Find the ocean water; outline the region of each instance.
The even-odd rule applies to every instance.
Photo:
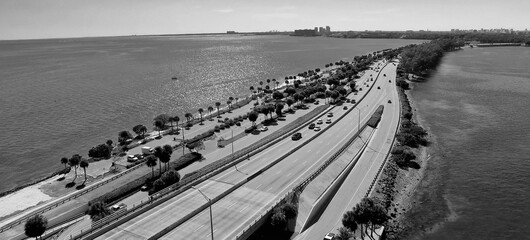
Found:
[[[415,195],[417,203],[412,212],[407,215],[413,226],[407,239],[451,240],[468,239],[530,239],[530,125],[530,48],[516,47],[503,47],[501,48],[473,48],[451,53],[446,56],[435,74],[425,82],[415,84],[411,96],[417,107],[424,124],[432,135],[434,141],[431,150],[432,157],[427,167],[425,177]]]
[[[86,156],[90,148],[109,139],[116,141],[119,130],[131,130],[137,123],[152,127],[152,119],[161,112],[182,117],[186,112],[195,113],[198,108],[212,106],[217,100],[224,104],[229,96],[240,97],[248,95],[250,86],[258,86],[258,81],[275,78],[279,79],[318,67],[323,68],[325,64],[379,50],[417,43],[422,41],[388,39],[382,40],[364,39],[306,38],[283,36],[255,36],[220,35],[216,36],[178,36],[122,37],[9,41],[0,41],[0,162],[0,192],[42,177],[61,167],[60,158],[78,153]],[[178,80],[171,80],[171,76],[177,76]]]

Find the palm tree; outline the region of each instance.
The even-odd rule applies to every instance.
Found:
[[[187,120],[187,125],[189,125],[189,123],[192,118],[193,117],[191,113],[187,113],[186,112],[185,117]]]
[[[254,91],[254,87],[252,86],[251,85],[249,89],[251,93],[251,95],[253,95]]]
[[[261,88],[262,84],[263,86],[263,81],[261,81],[259,83]]]
[[[177,130],[178,128],[178,124],[180,120],[179,116],[174,116],[173,118],[173,122],[174,120],[176,122]]]
[[[289,84],[289,80],[285,80],[285,84],[288,85]]]
[[[25,235],[29,237],[34,237],[37,239],[41,236],[43,235],[46,230],[48,223],[47,218],[40,214],[38,214],[33,217],[29,218],[26,222],[24,227]]]
[[[164,123],[162,121],[158,120],[157,119],[154,123],[155,126],[159,132],[159,137],[161,137],[161,130],[163,129],[164,125]]]
[[[273,83],[274,82],[276,86],[275,89],[277,89],[279,84],[279,82],[275,79],[273,79]]]
[[[267,81],[267,85],[268,87],[271,81],[270,79],[265,80]]]
[[[78,154],[74,154],[69,160],[69,165],[72,167],[74,167],[75,175],[74,179],[73,179],[72,183],[74,183],[77,177],[77,168],[81,160],[81,156]]]
[[[227,100],[227,104],[229,107],[229,113],[231,110],[231,101],[229,100]]]
[[[166,171],[168,170],[169,166],[169,164],[168,164],[170,160],[171,156],[173,152],[173,148],[169,145],[167,144],[163,146],[163,149],[166,156],[165,157],[163,162],[166,163]]]
[[[198,111],[200,113],[201,125],[203,125],[203,120],[202,115],[204,110],[202,109],[204,108],[199,108]]]
[[[211,115],[212,110],[213,112],[213,107],[212,106],[208,106],[209,116],[210,120],[212,120]]]
[[[154,176],[154,168],[157,164],[157,158],[153,155],[149,155],[146,159],[146,164],[147,166],[152,168],[152,179]]]
[[[84,173],[84,181],[82,185],[84,185],[87,179],[86,174],[86,169],[89,165],[89,162],[86,160],[84,159],[80,161],[79,165],[82,169],[83,167]]]
[[[230,102],[230,107],[228,108],[231,108],[231,104],[234,100],[234,98],[233,97],[229,97],[229,99],[228,99]]]
[[[64,164],[64,169],[65,169],[64,173],[66,176],[66,163],[67,165],[69,161],[67,157],[65,157],[61,158],[61,164]]]
[[[238,104],[238,102],[239,98],[237,97],[234,99],[236,100],[236,104]]]
[[[162,173],[161,168],[162,164],[162,160],[164,152],[163,148],[159,146],[158,146],[154,148],[154,156],[157,157],[160,162],[159,167],[159,177]]]
[[[219,108],[221,104],[220,102],[216,102],[215,105],[217,109],[217,118],[221,118],[219,114],[220,114],[219,109]]]

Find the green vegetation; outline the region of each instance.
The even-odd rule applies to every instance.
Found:
[[[522,43],[530,41],[530,36],[523,33],[504,33],[482,32],[477,31],[471,32],[451,32],[445,31],[443,32],[433,31],[378,31],[374,32],[370,31],[366,31],[358,32],[350,31],[348,32],[334,34],[333,37],[350,38],[392,38],[396,39],[400,38],[407,39],[421,39],[432,40],[442,38],[457,38],[466,41],[478,41],[484,43]]]
[[[110,158],[113,147],[107,144],[101,144],[89,150],[88,155],[89,157],[96,158]]]
[[[383,225],[388,219],[386,208],[383,205],[378,199],[370,198],[364,198],[351,210],[346,212],[343,216],[342,223],[344,228],[353,233],[357,230],[359,226],[361,234],[361,239],[364,239],[364,234],[369,234],[371,239],[373,239],[373,231],[378,227]],[[370,233],[368,233],[368,229],[370,229]]]
[[[81,160],[81,156],[78,154],[74,154],[69,160],[69,165],[74,168],[75,173],[74,180],[73,178],[72,183],[75,183],[75,181],[77,177],[77,169]]]
[[[94,222],[99,220],[105,217],[111,213],[107,206],[102,202],[100,200],[89,205],[88,214],[92,220]]]
[[[26,221],[24,228],[25,235],[29,237],[35,237],[35,239],[39,239],[43,235],[47,228],[48,222],[46,218],[40,214],[37,214]]]

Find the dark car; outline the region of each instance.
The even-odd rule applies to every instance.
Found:
[[[312,122],[309,126],[309,129],[311,129],[315,128],[315,124],[313,123]]]
[[[377,89],[381,89],[379,85],[377,88]]]
[[[301,139],[302,138],[302,134],[298,132],[292,135],[292,140],[296,141],[297,140]]]
[[[392,103],[391,100],[388,100],[388,103]]]
[[[346,110],[348,109],[347,106],[344,106],[343,109]]]

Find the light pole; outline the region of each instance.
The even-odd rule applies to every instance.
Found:
[[[360,130],[360,120],[361,110],[362,108],[358,108],[360,107],[356,108],[358,111],[358,133]],[[363,107],[363,108],[366,107],[368,107],[368,105],[364,106]]]
[[[211,239],[214,240],[213,229],[213,221],[212,212],[211,203],[211,199],[206,196],[202,191],[194,186],[190,187],[196,190],[208,201],[209,205],[210,220],[211,230]]]

